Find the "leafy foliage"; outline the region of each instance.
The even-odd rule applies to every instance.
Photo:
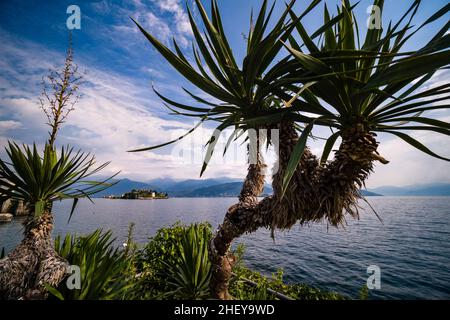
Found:
[[[58,298],[68,300],[97,300],[128,299],[133,297],[133,289],[137,281],[134,276],[133,269],[131,268],[133,255],[126,251],[121,250],[114,246],[114,240],[111,231],[103,232],[100,228],[87,236],[78,236],[67,234],[64,239],[58,236],[55,240],[55,248],[59,255],[67,260],[72,265],[79,266],[81,274],[81,289],[68,289],[66,285],[66,281],[63,281],[58,288],[50,288],[50,292]]]
[[[199,299],[209,297],[209,283],[211,276],[211,264],[208,257],[208,243],[211,237],[211,233],[201,225],[193,224],[185,229],[176,248],[176,255],[175,264],[170,264],[164,263],[167,267],[166,275],[168,284],[171,289],[166,295],[184,299]]]
[[[334,292],[325,291],[302,284],[288,284],[283,282],[283,271],[281,270],[269,277],[264,276],[243,266],[236,268],[235,269],[236,276],[230,281],[230,292],[236,299],[243,300],[279,300],[276,296],[268,291],[267,289],[271,289],[284,295],[296,300],[342,300],[347,299],[346,297]],[[257,286],[251,286],[243,279],[248,279],[257,283]]]
[[[168,296],[177,297],[184,297],[186,292],[194,292],[199,281],[195,279],[195,275],[200,275],[204,279],[209,277],[207,268],[209,264],[208,256],[204,257],[207,252],[206,244],[212,236],[211,225],[207,223],[203,223],[187,227],[178,222],[168,228],[161,228],[157,232],[142,249],[138,258],[138,269],[141,273],[142,290],[149,298],[167,298]],[[199,271],[196,267],[197,260],[201,266]],[[176,274],[185,276],[185,282]],[[173,283],[171,284],[167,281],[170,276]],[[182,286],[184,288],[178,292],[174,292]],[[200,245],[196,241],[200,241],[204,244]]]
[[[207,223],[195,224],[187,226],[177,223],[170,227],[160,229],[140,251],[132,240],[132,225],[130,225],[126,249],[122,250],[115,246],[111,231],[104,232],[100,229],[86,236],[79,236],[68,234],[62,239],[59,235],[55,240],[55,248],[59,255],[68,260],[69,264],[79,266],[81,273],[81,290],[69,290],[64,280],[57,289],[47,285],[52,299],[69,300],[98,300],[121,299],[133,300],[148,299],[204,299],[209,297],[210,264],[206,244],[211,238],[211,226]],[[233,252],[238,260],[233,270],[235,275],[230,284],[230,291],[236,299],[247,300],[269,300],[277,298],[266,289],[272,289],[295,299],[308,300],[335,300],[345,298],[337,293],[323,291],[301,284],[284,284],[282,270],[269,278],[247,268],[243,262],[244,246],[239,244]],[[257,286],[249,286],[243,278],[256,282]]]
[[[74,203],[71,213],[72,214],[78,199],[90,196],[111,186],[108,182],[112,177],[101,181],[90,181],[86,179],[106,167],[109,162],[96,166],[95,157],[81,152],[74,152],[72,147],[62,148],[59,155],[52,147],[46,144],[43,156],[39,153],[35,144],[31,148],[25,145],[21,148],[15,142],[9,142],[6,150],[10,163],[0,159],[0,202],[10,199],[22,200],[34,207],[35,215],[38,216],[56,200],[73,199]]]
[[[207,250],[203,249],[203,245],[193,245],[193,239],[197,237],[197,242],[205,243],[211,239],[211,226],[206,223],[188,226],[183,226],[179,222],[170,227],[160,229],[149,241],[140,253],[138,267],[141,277],[140,296],[146,299],[160,299],[175,298],[179,299],[194,298],[201,298],[192,294],[194,287],[191,282],[195,274],[202,274],[205,279],[206,273],[193,272],[194,258],[186,259],[180,257],[179,252],[203,259],[204,264],[209,264]],[[248,300],[275,299],[275,297],[267,291],[268,288],[282,293],[295,299],[311,300],[328,299],[326,300],[344,299],[341,295],[316,289],[303,284],[289,284],[283,283],[281,270],[276,276],[269,278],[247,268],[243,263],[244,245],[239,245],[232,251],[238,261],[233,270],[235,274],[230,284],[230,293],[237,299]],[[249,279],[257,283],[256,287],[248,285],[243,279]],[[173,279],[180,279],[184,277],[189,281],[173,281]],[[200,253],[194,253],[194,247],[199,247]],[[207,290],[202,297],[208,298]],[[206,282],[204,288],[207,289]]]

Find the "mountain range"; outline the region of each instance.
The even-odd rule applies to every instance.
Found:
[[[145,182],[134,181],[129,179],[122,179],[116,184],[110,188],[96,195],[96,197],[102,197],[108,195],[120,195],[133,189],[152,189],[161,192],[167,192],[170,197],[234,197],[238,195],[242,186],[242,182],[234,179],[223,177],[224,178],[202,179],[176,180],[168,178],[156,179]],[[450,183],[435,183],[433,184],[421,184],[405,186],[401,187],[397,186],[384,186],[361,191],[364,196],[450,196]],[[266,184],[263,194],[265,195],[273,193],[271,185]]]
[[[450,196],[450,183],[433,183],[431,184],[421,184],[405,186],[400,187],[396,186],[384,186],[370,189],[370,191],[387,196]]]
[[[120,195],[133,189],[150,189],[168,193],[170,197],[234,197],[238,195],[242,186],[242,181],[238,181],[234,179],[226,178],[216,178],[214,179],[193,179],[178,181],[170,179],[157,179],[146,182],[140,182],[127,179],[121,179],[118,183],[106,190],[95,195],[97,197],[101,197],[109,195]],[[272,194],[272,189],[270,185],[266,185],[263,194]]]
[[[120,195],[133,189],[152,189],[161,192],[167,192],[170,197],[234,197],[238,195],[242,186],[242,182],[235,179],[225,178],[202,179],[177,180],[166,178],[168,179],[156,179],[145,182],[136,181],[128,179],[122,179],[117,184],[106,190],[96,195],[96,197],[102,197],[108,195]],[[422,184],[405,186],[401,187],[397,186],[384,186],[361,191],[364,196],[450,196],[450,183],[435,183],[433,184]],[[263,193],[265,195],[273,193],[272,187],[267,183]]]

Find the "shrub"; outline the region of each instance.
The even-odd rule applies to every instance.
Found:
[[[141,276],[140,290],[142,295],[149,299],[178,298],[189,298],[196,299],[207,295],[209,284],[209,270],[210,268],[207,250],[207,245],[212,236],[211,225],[208,223],[202,223],[189,226],[183,226],[179,221],[170,227],[159,229],[140,252],[137,263]]]
[[[166,295],[170,297],[185,299],[199,299],[209,297],[209,286],[211,275],[211,264],[208,257],[208,242],[210,238],[210,231],[198,224],[194,224],[184,229],[180,241],[175,249],[176,256],[174,264],[163,263],[167,266],[166,273],[168,286],[171,290]]]
[[[196,224],[189,226],[183,226],[179,221],[170,227],[158,230],[155,236],[151,238],[139,254],[137,265],[141,275],[141,296],[147,299],[165,299],[169,298],[182,299],[194,299],[205,298],[209,296],[208,288],[210,272],[207,244],[212,236],[211,226],[207,223]],[[345,297],[333,292],[329,292],[314,288],[304,284],[287,284],[283,282],[283,273],[281,269],[271,277],[267,277],[246,267],[243,260],[245,250],[243,245],[238,245],[233,252],[237,259],[237,263],[233,269],[235,275],[230,283],[230,292],[235,299],[246,300],[268,300],[279,299],[266,289],[271,289],[294,299],[307,300],[334,300],[345,299]],[[256,286],[249,285],[245,279],[255,282]]]
[[[279,269],[276,274],[272,274],[272,277],[267,277],[258,272],[249,269],[244,265],[243,256],[245,251],[244,246],[240,243],[234,252],[237,258],[237,263],[233,269],[235,275],[230,282],[230,294],[237,299],[242,300],[278,300],[275,294],[268,292],[267,288],[297,300],[342,300],[347,298],[337,293],[325,291],[311,287],[305,284],[288,284],[283,282],[283,270]],[[251,280],[257,284],[256,286],[248,284],[247,280]]]
[[[114,246],[114,239],[111,231],[102,232],[101,228],[88,235],[84,236],[79,236],[67,234],[63,240],[59,235],[55,240],[55,249],[61,257],[67,260],[69,264],[79,266],[81,275],[81,289],[69,289],[64,281],[56,288],[47,287],[52,294],[60,299],[69,300],[99,300],[122,299],[129,299],[133,298],[133,288],[136,282],[132,268],[133,255]]]

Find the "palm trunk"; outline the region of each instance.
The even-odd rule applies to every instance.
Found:
[[[66,274],[68,266],[67,262],[60,257],[55,251],[52,243],[51,234],[53,227],[53,218],[50,211],[45,210],[40,217],[36,218],[30,215],[24,223],[24,238],[20,244],[0,262],[0,299],[41,299],[46,297],[45,282],[55,287],[59,284]]]
[[[260,151],[261,137],[257,134],[256,143],[256,162],[249,165],[247,175],[240,193],[239,202],[228,209],[223,222],[219,227],[215,235],[209,245],[209,254],[212,265],[212,276],[210,284],[211,290],[213,297],[224,300],[232,299],[228,291],[228,286],[232,270],[236,260],[230,251],[230,247],[233,240],[246,232],[254,231],[264,225],[262,217],[258,217],[255,210],[258,205],[258,201],[257,197],[263,192],[264,186],[266,165],[264,163]]]
[[[330,163],[320,168],[317,174],[317,183],[316,187],[317,201],[316,205],[317,209],[315,219],[326,217],[329,223],[335,227],[345,222],[345,212],[355,218],[359,217],[357,201],[362,198],[360,193],[360,189],[365,186],[365,181],[373,170],[373,163],[377,160],[384,164],[389,163],[377,153],[378,143],[375,138],[375,134],[366,131],[362,125],[343,131],[341,135],[342,142],[339,148],[335,153],[335,159]]]
[[[233,240],[245,233],[253,232],[262,227],[271,228],[272,232],[276,229],[288,229],[298,222],[302,224],[306,222],[326,220],[335,227],[344,222],[344,213],[350,213],[353,217],[358,215],[356,202],[360,197],[359,189],[364,183],[371,171],[375,160],[387,163],[376,151],[378,145],[373,134],[365,131],[363,127],[358,126],[342,133],[342,143],[332,162],[321,166],[316,158],[307,147],[283,197],[282,195],[282,180],[292,152],[298,140],[298,135],[292,122],[285,122],[280,125],[278,164],[278,169],[273,178],[272,186],[275,193],[259,202],[256,197],[262,192],[264,186],[263,161],[259,162],[255,165],[250,165],[239,199],[238,203],[229,208],[223,222],[210,243],[210,257],[212,264],[211,292],[213,297],[219,299],[232,299],[227,289],[235,259],[229,250]]]

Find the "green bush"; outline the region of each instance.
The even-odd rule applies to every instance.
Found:
[[[130,299],[134,298],[133,289],[136,283],[132,262],[133,256],[130,251],[124,251],[114,246],[114,240],[111,231],[102,232],[101,228],[88,235],[84,236],[79,236],[67,234],[64,239],[58,236],[55,240],[55,248],[59,255],[66,259],[70,265],[75,265],[80,268],[81,276],[81,289],[69,289],[64,281],[56,288],[47,287],[51,293],[59,299],[70,300],[99,300],[122,299]]]
[[[208,256],[208,243],[212,236],[211,225],[207,223],[194,224],[185,226],[178,222],[170,227],[160,229],[141,250],[137,251],[137,246],[132,239],[133,225],[130,225],[125,251],[115,247],[111,231],[104,232],[100,229],[86,236],[78,236],[67,234],[64,239],[57,237],[55,241],[55,250],[72,265],[79,265],[81,273],[81,289],[69,290],[64,280],[58,288],[47,287],[54,298],[69,300],[137,299],[204,299],[209,297],[209,285],[211,274],[211,266]],[[278,300],[275,294],[268,291],[270,289],[293,299],[306,300],[339,300],[347,298],[334,292],[327,292],[302,284],[287,284],[283,282],[283,274],[281,270],[269,277],[247,268],[243,263],[244,245],[238,245],[233,252],[238,261],[232,270],[234,274],[230,284],[230,293],[236,300]],[[247,280],[253,281],[257,285],[250,285]]]
[[[283,272],[280,268],[276,274],[272,274],[271,278],[262,275],[258,272],[253,271],[243,266],[240,266],[234,269],[235,276],[230,283],[230,294],[237,299],[242,300],[275,300],[279,299],[273,294],[268,292],[267,289],[271,289],[277,292],[296,300],[343,300],[347,298],[335,292],[325,291],[302,284],[288,284],[283,282]],[[257,286],[253,286],[247,283],[244,279],[247,279],[257,283]]]
[[[209,269],[209,262],[207,250],[207,244],[212,236],[211,226],[207,223],[185,226],[178,222],[170,227],[158,230],[141,251],[138,260],[137,267],[141,275],[141,296],[147,299],[165,299],[169,298],[182,299],[192,299],[209,297],[208,284],[210,275],[205,271]],[[243,258],[245,249],[243,245],[238,245],[233,252],[237,259],[237,263],[233,269],[234,275],[230,283],[230,292],[233,297],[242,300],[270,300],[277,299],[274,294],[267,292],[268,288],[295,299],[306,300],[336,300],[345,299],[345,297],[336,293],[324,291],[302,284],[287,284],[283,282],[283,274],[281,270],[271,277],[266,277],[255,271],[250,270],[244,265]],[[253,281],[258,285],[255,286],[249,285],[245,279]]]
[[[235,253],[237,262],[233,269],[234,276],[230,282],[230,286],[229,290],[231,295],[237,299],[242,300],[275,300],[279,299],[273,293],[269,293],[267,289],[270,289],[293,299],[300,300],[342,300],[347,298],[337,293],[325,291],[302,284],[288,284],[283,282],[283,272],[280,268],[277,273],[272,275],[270,278],[265,276],[258,272],[249,269],[244,265],[243,256],[245,251],[244,246],[241,244],[236,247]],[[256,286],[249,284],[246,280],[251,280],[257,284]]]
[[[183,299],[198,299],[210,297],[209,286],[211,275],[211,264],[208,257],[208,242],[210,238],[210,231],[198,224],[194,224],[184,229],[179,243],[175,251],[176,255],[174,264],[163,263],[167,266],[166,272],[168,287],[172,290],[168,292],[166,296]]]
[[[199,298],[205,296],[209,285],[209,262],[207,250],[207,244],[212,236],[211,225],[208,223],[202,223],[189,226],[185,226],[178,222],[170,227],[159,229],[155,235],[149,239],[149,241],[140,252],[137,263],[137,267],[141,276],[140,290],[142,296],[148,299],[185,298]]]

